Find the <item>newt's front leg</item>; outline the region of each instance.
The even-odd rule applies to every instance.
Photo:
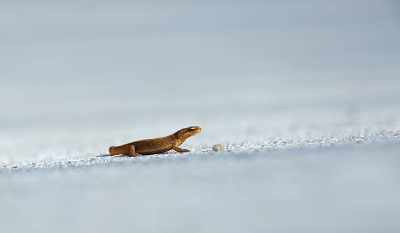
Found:
[[[177,147],[174,143],[172,146],[172,149],[178,152],[182,153],[186,152],[190,152],[190,150],[184,149]]]
[[[134,157],[143,156],[140,154],[135,152],[135,146],[133,145],[132,144],[129,148],[129,155],[130,157]]]

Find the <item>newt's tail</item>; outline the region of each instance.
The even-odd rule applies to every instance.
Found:
[[[118,153],[115,149],[115,146],[111,146],[109,149],[109,152],[111,156],[118,155]]]

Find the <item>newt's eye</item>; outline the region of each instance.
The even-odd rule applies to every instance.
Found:
[[[189,131],[194,131],[196,129],[194,128],[190,128]]]

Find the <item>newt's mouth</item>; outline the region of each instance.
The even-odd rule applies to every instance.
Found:
[[[189,132],[191,136],[193,136],[200,133],[201,132],[201,128],[197,126],[192,126],[194,127],[189,127]]]
[[[201,132],[201,128],[199,127],[195,132],[193,135],[199,134]]]

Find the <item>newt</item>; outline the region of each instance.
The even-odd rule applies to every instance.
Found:
[[[133,157],[155,154],[169,151],[170,150],[174,150],[181,153],[190,152],[190,150],[179,148],[180,145],[188,138],[197,134],[201,133],[201,128],[197,126],[193,126],[184,128],[168,136],[152,139],[147,139],[136,141],[126,144],[119,146],[112,146],[108,149],[111,156],[120,155],[127,155]]]

